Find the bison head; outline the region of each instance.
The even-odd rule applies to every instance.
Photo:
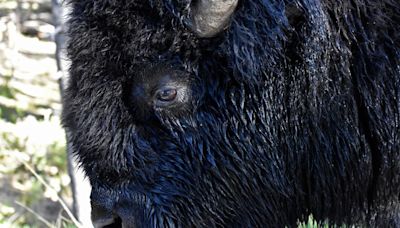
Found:
[[[387,49],[376,47],[372,49],[357,45],[367,40],[380,40],[379,45],[390,42],[389,19],[375,6],[360,3],[346,4],[342,1],[202,0],[71,0],[72,11],[70,15],[68,53],[71,60],[70,76],[64,98],[63,119],[72,149],[79,159],[91,183],[92,219],[98,227],[250,227],[294,225],[296,220],[312,213],[320,220],[328,217],[334,221],[363,221],[379,194],[382,198],[380,207],[387,202],[393,202],[391,197],[399,193],[395,178],[390,182],[380,181],[379,176],[385,172],[398,174],[399,166],[392,158],[399,157],[398,129],[395,121],[396,93],[399,87],[399,77],[388,59],[393,59],[394,53],[366,55]],[[371,73],[366,68],[385,70],[386,79],[363,78],[357,76]],[[383,34],[355,32],[365,30],[363,22],[372,30],[379,27]],[[384,99],[387,107],[373,106],[378,99]],[[369,16],[371,22],[359,20],[360,14]],[[388,155],[385,165],[380,150]],[[369,56],[374,56],[382,61],[370,61]],[[395,11],[395,5],[384,9]]]

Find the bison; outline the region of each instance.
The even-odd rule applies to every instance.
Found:
[[[335,224],[347,224],[361,226],[400,227],[400,5],[398,0],[70,0],[68,55],[70,60],[69,77],[63,99],[63,121],[71,148],[79,160],[92,186],[91,198],[93,223],[99,227],[292,227],[312,214],[317,220]]]

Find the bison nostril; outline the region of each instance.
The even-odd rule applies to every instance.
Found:
[[[93,224],[95,228],[121,228],[122,226],[122,220],[111,211],[111,210],[104,206],[100,205],[96,203],[92,200],[92,211],[91,216]]]
[[[121,228],[122,226],[122,222],[120,218],[118,217],[116,218],[100,218],[96,220],[93,220],[93,224],[95,228]]]
[[[102,226],[102,228],[122,228],[122,221],[120,217],[115,217],[117,218],[114,218],[112,222],[108,224]]]
[[[95,228],[127,228],[144,227],[144,225],[150,223],[147,221],[146,212],[145,214],[147,198],[144,194],[138,193],[132,195],[128,198],[119,198],[115,201],[109,196],[105,196],[104,192],[100,193],[96,191],[92,191],[91,196],[91,208],[92,206],[91,215],[92,223]]]

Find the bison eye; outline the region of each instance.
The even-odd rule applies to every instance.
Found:
[[[164,87],[160,89],[155,92],[154,101],[154,103],[156,106],[163,107],[169,106],[175,104],[178,99],[179,96],[182,95],[179,89],[179,88],[172,87],[168,86],[169,87]]]
[[[165,102],[169,102],[174,101],[177,95],[177,90],[173,88],[164,88],[164,89],[157,91],[156,98],[160,101]]]

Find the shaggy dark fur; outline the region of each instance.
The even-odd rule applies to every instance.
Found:
[[[115,227],[122,222],[128,227],[233,227],[274,227],[295,226],[297,220],[305,220],[309,214],[322,221],[328,219],[332,223],[400,228],[400,5],[398,0],[241,0],[227,29],[214,38],[198,38],[187,26],[191,0],[70,0],[71,7],[69,53],[71,61],[69,85],[65,93],[63,119],[72,146],[93,186],[92,199],[94,217],[117,217]],[[170,74],[179,82],[188,86],[187,99],[178,106],[154,108],[143,101],[134,88],[156,82],[164,74]]]

